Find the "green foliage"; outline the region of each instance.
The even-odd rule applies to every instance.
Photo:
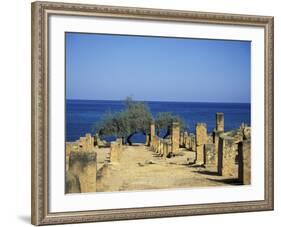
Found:
[[[183,119],[177,115],[173,115],[172,113],[168,112],[159,112],[156,117],[155,120],[155,126],[157,135],[159,135],[161,131],[166,131],[166,133],[164,137],[167,137],[171,132],[171,128],[172,122],[179,122],[181,132],[182,130],[183,132],[186,128],[185,127],[185,123]]]
[[[130,131],[132,133],[141,133],[145,134],[149,133],[150,124],[152,120],[152,116],[148,107],[144,102],[136,102],[131,99],[132,98],[127,98],[125,102],[126,104],[126,108],[124,111],[126,118],[127,121],[129,125]]]
[[[94,131],[96,131],[98,135],[102,136],[106,135],[109,136],[113,136],[123,138],[121,137],[126,137],[130,132],[129,122],[127,121],[127,117],[125,111],[121,111],[121,112],[112,113],[110,112],[106,113],[103,117],[101,121],[97,123],[94,127]]]
[[[150,111],[148,107],[145,103],[133,101],[130,97],[125,100],[125,109],[119,112],[113,113],[109,112],[104,115],[101,121],[97,123],[94,127],[94,131],[96,131],[99,135],[103,136],[104,135],[113,136],[121,138],[127,138],[137,133],[141,133],[146,134],[149,132],[149,128],[152,117]]]
[[[131,144],[130,139],[134,134],[139,133],[145,134],[145,135],[150,133],[150,124],[152,120],[152,115],[150,111],[148,106],[143,102],[135,101],[129,97],[124,101],[125,105],[125,109],[119,112],[113,113],[109,112],[104,115],[101,121],[94,126],[94,130],[98,135],[103,136],[114,136],[120,138],[127,139],[128,144]],[[166,136],[170,134],[170,128],[173,121],[179,121],[181,130],[183,131],[185,126],[183,119],[176,115],[174,115],[168,112],[160,112],[156,117],[155,121],[156,131],[159,136],[160,131],[165,130],[167,131]]]

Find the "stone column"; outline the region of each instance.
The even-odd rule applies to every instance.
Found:
[[[80,183],[79,180],[78,176],[75,175],[68,171],[66,172],[65,183],[65,193],[81,193]]]
[[[163,156],[164,154],[164,142],[162,138],[160,140],[160,155]]]
[[[150,143],[151,139],[150,141],[150,135],[146,134],[146,140],[145,145],[147,146],[151,146],[151,141]]]
[[[234,142],[234,138],[226,136],[227,137],[220,137],[219,140],[218,162],[218,174],[222,176],[230,176],[232,177],[237,175],[237,168],[235,162],[237,146]]]
[[[184,132],[180,132],[180,147],[183,147],[184,145]]]
[[[216,113],[216,131],[219,132],[224,132],[224,113],[218,113],[220,112]]]
[[[210,167],[216,167],[217,165],[217,154],[215,150],[215,144],[205,144],[204,147],[204,163],[205,167],[209,168]]]
[[[120,161],[120,153],[119,144],[116,142],[111,142],[110,147],[110,161],[111,163],[115,163]]]
[[[96,190],[96,184],[97,164],[97,156],[96,152],[71,152],[69,162],[69,171],[73,176],[77,176],[79,180],[81,193],[82,192],[95,192]]]
[[[196,146],[195,135],[192,133],[190,133],[190,141],[189,139],[190,143],[190,148],[192,151],[196,151]]]
[[[161,139],[157,138],[157,145],[158,143],[157,148],[157,153],[160,154],[161,144],[160,140]]]
[[[164,147],[163,148],[163,158],[166,159],[166,158],[169,153],[169,139],[164,139],[163,142]]]
[[[205,123],[197,123],[196,128],[196,163],[199,164],[203,164],[204,162],[204,144],[206,144],[208,139],[207,132],[207,128]]]
[[[183,135],[184,139],[184,147],[188,149],[189,149],[189,140],[188,133],[185,131]]]
[[[153,120],[150,125],[150,145],[154,143],[155,131],[155,123]]]
[[[88,133],[85,135],[86,149],[86,150],[90,152],[93,151],[94,143],[93,139],[90,133]]]
[[[239,181],[245,185],[247,185],[251,184],[251,141],[249,140],[245,140],[238,143],[238,177]]]
[[[177,154],[179,151],[180,135],[180,127],[178,122],[173,122],[172,125],[172,153]]]

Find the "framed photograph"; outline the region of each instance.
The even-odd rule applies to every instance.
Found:
[[[32,7],[32,223],[38,225],[88,222],[195,215],[273,210],[273,16],[238,15],[221,13],[199,12],[46,2],[33,2]]]

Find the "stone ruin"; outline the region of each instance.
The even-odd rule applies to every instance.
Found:
[[[251,135],[251,128],[242,123],[241,127],[237,130],[226,132],[224,130],[224,113],[216,113],[216,126],[212,133],[208,135],[206,123],[197,123],[196,125],[195,134],[184,132],[180,132],[179,123],[173,121],[171,137],[168,139],[163,139],[155,135],[155,126],[153,121],[150,128],[150,146],[155,153],[164,158],[171,157],[178,155],[180,148],[185,148],[185,149],[196,153],[195,164],[204,167],[213,171],[214,169],[220,176],[235,178],[236,176],[241,184],[250,184],[251,173],[251,151],[250,147]]]
[[[200,165],[200,164],[204,164],[204,146],[207,142],[207,127],[205,123],[197,123],[196,128],[196,163]]]
[[[182,155],[182,150],[192,152],[195,154],[194,164],[201,166],[211,171],[215,171],[219,175],[233,179],[238,179],[239,182],[246,185],[251,183],[251,128],[244,124],[241,125],[239,129],[228,132],[224,132],[224,117],[223,113],[216,113],[216,126],[210,135],[207,131],[207,125],[204,123],[196,123],[195,134],[185,131],[181,133],[180,127],[178,122],[173,122],[171,128],[171,135],[166,139],[158,137],[155,133],[155,123],[151,121],[150,130],[150,135],[146,137],[146,145],[160,157],[164,159]],[[95,192],[97,187],[97,183],[101,174],[107,172],[107,165],[118,165],[122,156],[123,144],[121,139],[108,143],[100,140],[98,136],[91,137],[91,134],[86,134],[85,137],[81,137],[76,142],[66,142],[66,185],[65,189],[66,193]],[[98,148],[105,146],[109,146],[109,151],[102,166],[98,166],[97,158]]]
[[[74,193],[95,192],[97,185],[97,152],[94,150],[99,149],[99,141],[95,141],[97,137],[92,137],[91,134],[86,134],[85,137],[80,137],[78,141],[72,142],[66,142],[66,185],[65,189],[66,193]],[[110,148],[109,157],[105,160],[104,165],[99,170],[104,171],[103,167],[107,166],[108,162],[112,164],[116,164],[120,161],[122,148],[122,139],[115,139],[117,140],[110,143]]]
[[[122,147],[122,139],[117,139],[116,141],[112,142],[111,141],[110,148],[110,162],[113,163],[118,163],[120,162]]]

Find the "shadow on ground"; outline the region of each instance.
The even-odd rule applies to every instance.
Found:
[[[205,171],[192,171],[192,172],[206,175],[215,176],[219,176],[219,174],[217,172],[213,171],[203,170]]]
[[[212,179],[208,178],[208,180],[215,182],[228,184],[231,185],[243,185],[239,180],[234,178],[228,179]]]

